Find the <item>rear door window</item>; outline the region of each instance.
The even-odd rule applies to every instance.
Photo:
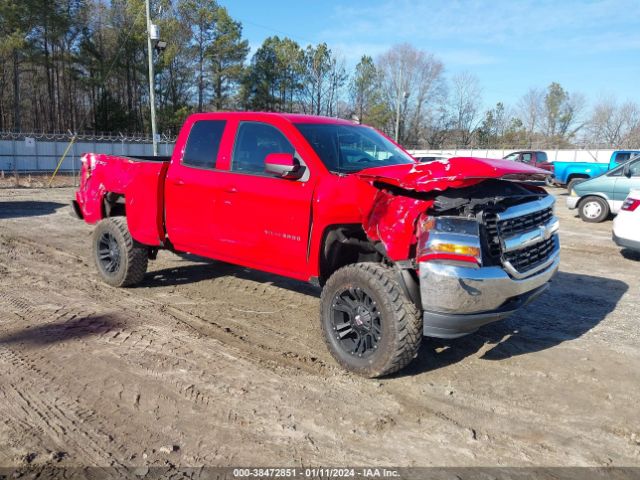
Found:
[[[201,120],[195,122],[192,127],[186,144],[182,162],[185,165],[198,168],[211,169],[215,168],[220,144],[225,127],[226,121],[222,120]]]

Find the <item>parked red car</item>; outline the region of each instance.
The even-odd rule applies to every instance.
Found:
[[[483,325],[506,317],[541,294],[558,267],[557,221],[553,214],[553,197],[534,185],[506,180],[509,176],[536,176],[542,171],[520,163],[476,158],[458,158],[421,164],[375,129],[338,119],[297,115],[246,112],[194,114],[185,121],[171,158],[156,157],[134,158],[89,153],[82,157],[81,183],[73,202],[76,214],[90,224],[97,224],[93,235],[93,256],[100,276],[112,286],[131,286],[143,281],[149,259],[154,259],[159,249],[192,253],[322,285],[320,319],[326,343],[334,358],[346,369],[370,377],[388,374],[405,366],[415,357],[423,335],[452,338],[473,332]]]
[[[553,162],[549,161],[546,152],[542,151],[517,151],[505,156],[504,159],[519,162],[539,168],[548,172],[544,177],[545,184],[549,186],[555,185],[553,181],[555,170]]]

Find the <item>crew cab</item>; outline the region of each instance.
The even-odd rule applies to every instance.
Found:
[[[554,162],[555,171],[554,183],[565,185],[570,193],[575,185],[588,179],[597,177],[608,171],[618,167],[623,164],[640,156],[640,151],[630,150],[615,150],[611,155],[609,163],[583,162]]]
[[[400,370],[415,357],[423,335],[452,338],[475,332],[482,325],[505,318],[542,294],[559,266],[558,222],[554,214],[554,198],[535,185],[510,180],[511,176],[540,175],[541,170],[515,162],[465,157],[421,164],[376,129],[339,119],[289,114],[229,112],[194,114],[187,119],[179,135],[171,158],[132,158],[89,153],[82,157],[81,182],[72,204],[77,215],[95,227],[92,239],[93,256],[100,277],[111,286],[126,287],[142,282],[150,259],[154,259],[159,249],[191,253],[321,285],[320,322],[327,347],[338,363],[348,370],[372,378]]]

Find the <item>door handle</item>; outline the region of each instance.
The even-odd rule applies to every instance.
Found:
[[[174,185],[179,186],[183,186],[185,185],[185,181],[181,179],[176,179],[173,181]]]
[[[228,193],[237,193],[238,191],[236,187],[229,187],[224,190]]]

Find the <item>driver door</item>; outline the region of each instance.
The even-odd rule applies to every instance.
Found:
[[[307,166],[301,161],[306,171],[300,179],[284,179],[265,173],[265,157],[272,153],[288,153],[297,155],[291,143],[280,130],[269,124],[251,121],[239,123],[229,172],[218,172],[223,182],[219,214],[215,219],[221,253],[227,258],[241,264],[303,279],[307,263],[307,247],[310,229],[313,183]]]
[[[620,210],[622,204],[632,189],[640,190],[640,160],[634,160],[629,165],[629,176],[625,176],[623,171],[621,175],[616,177],[613,192],[613,208],[614,214]]]

